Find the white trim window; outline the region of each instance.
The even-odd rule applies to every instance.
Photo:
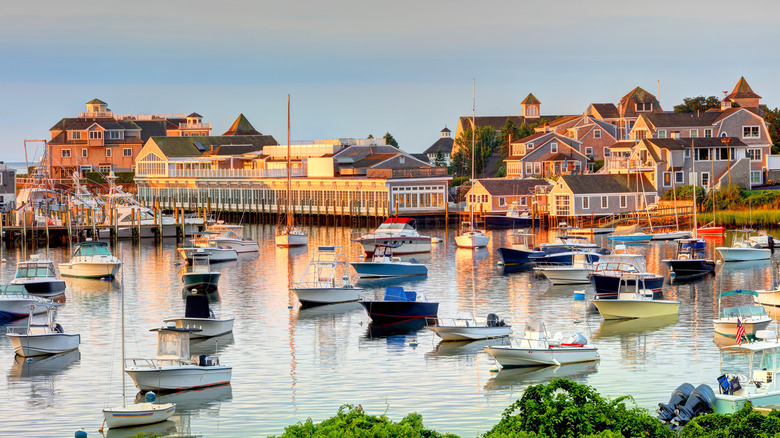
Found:
[[[750,161],[761,161],[762,159],[762,153],[761,149],[747,149],[747,154],[750,159]]]
[[[662,179],[662,183],[663,187],[671,187],[671,172],[663,172]]]
[[[751,138],[760,138],[760,133],[759,126],[743,126],[743,134],[742,138],[748,139]]]
[[[710,173],[708,172],[702,172],[701,175],[701,186],[704,187],[709,187],[710,185]]]
[[[103,137],[102,132],[100,131],[90,131],[89,134],[89,138],[92,139],[102,139]]]
[[[684,152],[684,158],[690,158],[691,156],[691,151],[690,149],[686,149]]]
[[[132,148],[123,148],[123,156],[126,157],[132,157]]]
[[[109,139],[120,139],[120,133],[119,131],[115,131],[111,130],[113,131],[109,131]]]
[[[522,206],[527,206],[527,196],[521,196],[519,200],[519,205]]]
[[[597,139],[601,139],[602,137],[602,131],[599,129],[595,129],[594,132],[594,138]]]
[[[74,140],[80,140],[81,138],[81,132],[77,131],[72,131],[71,133],[70,131],[71,139]]]
[[[682,184],[684,181],[684,172],[680,171],[676,171],[678,172],[675,172],[675,183],[678,184]]]
[[[498,206],[501,207],[502,207],[506,205],[505,198],[503,197],[498,197]]]
[[[112,149],[110,148],[106,148],[105,151],[105,156],[108,157],[112,157]]]
[[[585,150],[585,154],[588,155],[593,155],[593,147],[586,147]]]
[[[635,111],[638,112],[649,112],[653,111],[653,103],[635,103]]]
[[[657,138],[662,139],[666,138],[666,134],[667,134],[666,130],[659,130],[657,133]]]
[[[606,157],[610,157],[611,155],[611,153],[609,147],[604,147],[603,150],[603,156]]]
[[[693,138],[697,138],[699,135],[699,130],[697,129],[691,129],[690,132],[690,137]]]
[[[533,175],[533,163],[531,162],[527,162],[525,167],[526,169],[526,175]]]
[[[620,208],[627,208],[627,196],[625,195],[620,195],[620,199],[619,197],[620,203]]]
[[[534,162],[534,173],[535,175],[539,175],[542,173],[541,170],[541,163],[539,162]]]
[[[81,156],[84,157],[88,157],[88,149],[84,148],[82,148],[81,151]]]
[[[712,136],[712,129],[705,129],[704,132],[704,137],[707,138],[711,138]]]
[[[606,196],[601,196],[601,208],[604,209],[608,208],[608,197]]]
[[[554,142],[550,144],[551,152],[553,153],[557,153],[558,151],[558,143],[556,142]]]
[[[751,170],[750,175],[751,184],[760,184],[763,182],[762,179],[762,172],[760,171],[752,171]]]
[[[71,157],[71,150],[69,149],[62,149],[61,151],[61,155],[63,158],[67,158]]]
[[[584,210],[588,210],[590,209],[589,200],[589,196],[583,196],[582,199],[582,209]]]

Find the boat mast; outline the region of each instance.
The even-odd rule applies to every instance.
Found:
[[[288,93],[287,124],[287,189],[286,212],[287,225],[288,229],[292,227],[293,223],[293,219],[292,215],[290,211],[291,199],[291,157],[290,134],[290,96]]]
[[[674,172],[675,174],[673,163],[673,155],[672,151],[669,151],[669,155],[670,165],[672,171],[671,174],[671,180],[673,192],[674,208],[675,213],[676,231],[679,231],[679,224],[677,204],[676,193],[675,181]]]
[[[124,282],[124,263],[120,264],[121,274],[120,285],[121,297],[120,301],[121,305],[121,345],[122,349],[121,353],[122,359],[120,370],[122,377],[122,403],[123,409],[126,405],[125,403],[126,395],[126,380],[124,368],[126,362],[125,353],[125,335],[124,331],[125,327],[124,308],[124,298],[125,294],[123,286]],[[121,246],[120,248],[120,254],[121,252]]]
[[[693,238],[697,238],[697,215],[696,192],[696,180],[697,176],[695,172],[695,162],[696,158],[695,149],[695,144],[693,139],[691,140],[692,154],[691,153],[692,161],[692,169],[693,179],[692,183],[693,193],[693,228],[692,232]]]
[[[476,129],[475,120],[475,78],[473,82],[472,115],[472,145],[471,149],[472,154],[471,161],[471,178],[470,182],[472,195],[472,201],[476,199],[474,192],[474,187],[473,183],[475,171],[475,133]],[[474,203],[470,201],[470,229],[474,230]]]

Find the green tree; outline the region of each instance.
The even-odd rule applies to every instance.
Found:
[[[468,164],[469,164],[466,160],[466,156],[464,155],[463,150],[459,150],[453,154],[451,162],[448,169],[448,173],[456,178],[465,176],[468,168]]]
[[[675,113],[694,112],[698,111],[703,112],[713,108],[720,108],[720,100],[715,96],[704,97],[703,96],[684,98],[682,104],[673,107]]]
[[[768,128],[772,143],[772,154],[780,154],[780,111],[777,107],[773,110],[768,108],[762,108],[764,116],[764,120],[768,123]]]
[[[369,139],[373,139],[375,137],[371,134],[369,134],[367,138]]]
[[[511,118],[507,118],[505,125],[500,134],[499,138],[501,159],[504,159],[509,156],[510,150],[510,141],[516,141],[526,136],[522,134],[521,129],[515,125]]]
[[[498,149],[499,143],[499,137],[497,132],[491,127],[483,127],[477,129],[475,139],[473,140],[475,148],[473,152],[474,166],[474,173],[477,178],[486,172],[486,166],[492,153]],[[461,135],[454,140],[458,150],[458,153],[463,154],[461,158],[465,163],[465,172],[470,173],[472,168],[472,129],[461,131]],[[455,161],[455,156],[453,156],[453,164]]]
[[[385,140],[387,145],[391,145],[397,148],[399,148],[399,144],[389,132],[387,132],[384,137]]]
[[[442,167],[446,165],[446,160],[443,151],[439,148],[435,156],[434,162],[435,166]]]

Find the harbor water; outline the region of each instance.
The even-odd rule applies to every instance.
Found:
[[[715,275],[691,282],[670,284],[662,259],[675,256],[676,244],[664,241],[629,246],[647,256],[648,270],[667,276],[664,297],[681,301],[679,317],[647,320],[604,321],[588,301],[595,297],[589,285],[555,286],[531,271],[505,272],[495,251],[507,241],[507,230],[491,231],[490,247],[474,250],[456,248],[453,234],[440,229],[420,230],[422,234],[445,237],[444,243],[434,243],[431,253],[413,256],[430,268],[427,277],[360,281],[367,297],[381,297],[387,285],[401,285],[439,303],[439,317],[455,316],[459,312],[473,313],[479,320],[494,312],[518,330],[526,321],[543,320],[550,331],[576,330],[599,349],[600,362],[536,369],[509,369],[493,372],[494,362],[481,348],[497,341],[443,343],[430,331],[397,332],[374,328],[362,307],[355,303],[300,309],[288,286],[298,281],[317,245],[343,245],[350,260],[358,260],[362,250],[348,227],[311,227],[309,247],[284,249],[273,247],[273,225],[247,225],[244,234],[260,242],[260,254],[244,254],[236,261],[212,266],[221,272],[218,301],[211,304],[216,316],[235,318],[233,335],[192,345],[193,352],[218,353],[222,364],[234,367],[230,386],[160,396],[159,401],[178,403],[175,415],[167,422],[139,429],[106,431],[110,437],[134,436],[139,432],[173,436],[234,437],[282,434],[285,426],[311,418],[318,422],[334,415],[342,404],[361,405],[366,412],[399,420],[410,412],[420,412],[427,427],[472,438],[489,430],[527,386],[562,376],[591,386],[607,397],[631,395],[639,407],[652,409],[682,383],[716,385],[723,359],[718,345],[732,341],[715,338],[712,321],[717,311],[717,292],[735,289],[766,289],[772,285],[778,254],[766,261],[719,264]],[[46,358],[17,358],[7,337],[0,338],[0,369],[6,369],[0,387],[4,402],[2,428],[7,436],[43,437],[68,436],[81,429],[96,437],[103,420],[101,409],[121,404],[120,293],[124,288],[127,357],[154,357],[157,335],[149,329],[162,326],[162,318],[184,315],[181,275],[185,267],[177,255],[175,239],[156,242],[150,239],[138,244],[125,241],[111,250],[124,261],[123,282],[68,278],[64,304],[58,309],[57,320],[67,332],[81,333],[80,350]],[[12,280],[16,262],[35,252],[58,263],[69,260],[69,247],[29,250],[3,248],[0,283]],[[730,243],[728,239],[708,240],[707,254],[718,261],[714,246]],[[128,403],[136,397],[137,390],[127,378]],[[585,300],[574,300],[574,292],[585,289]],[[548,241],[552,235],[544,231],[536,241]],[[606,238],[598,237],[596,242],[607,246]]]

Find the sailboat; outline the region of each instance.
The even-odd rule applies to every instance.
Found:
[[[701,235],[712,236],[723,236],[725,233],[725,229],[723,226],[719,226],[715,225],[715,211],[716,207],[715,202],[715,195],[714,188],[711,183],[710,187],[712,197],[713,213],[713,220],[702,227],[696,229],[697,234]],[[693,159],[695,160],[695,149],[694,147]],[[711,178],[714,177],[714,169],[713,169]],[[692,141],[692,149],[693,147],[693,139]],[[695,191],[694,196],[695,198]]]
[[[290,97],[288,94],[288,111],[287,156],[287,179],[286,202],[286,222],[284,226],[277,227],[275,238],[275,244],[279,247],[284,247],[303,246],[308,244],[308,236],[304,230],[294,225],[294,220],[293,213],[291,209],[291,158],[290,135]]]
[[[175,411],[176,405],[172,403],[156,404],[151,402],[155,401],[152,393],[147,394],[146,398],[147,402],[139,403],[129,405],[125,404],[126,396],[125,372],[123,370],[122,375],[122,407],[108,408],[103,409],[104,421],[109,428],[116,428],[146,425],[165,421],[173,415]],[[122,363],[123,369],[125,362],[124,310],[123,271],[122,273],[121,292],[121,320],[122,352]]]
[[[470,202],[470,220],[466,227],[462,227],[462,233],[454,238],[457,246],[463,248],[478,248],[487,246],[491,238],[475,227],[474,212],[473,202]],[[471,162],[471,176],[470,181],[471,189],[473,190],[474,173],[475,165],[475,133],[476,129],[475,120],[475,84],[474,82],[473,93],[472,118],[472,142],[471,153],[472,157]]]

